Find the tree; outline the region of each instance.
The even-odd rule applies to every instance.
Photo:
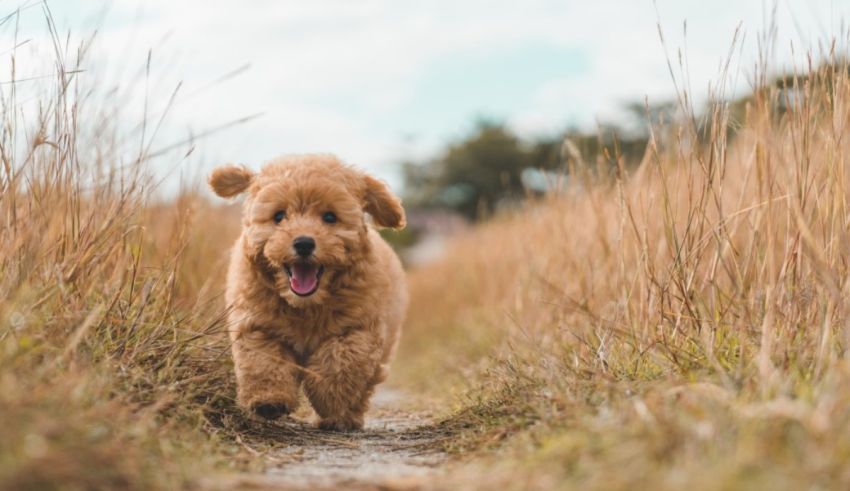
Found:
[[[519,202],[529,193],[546,193],[546,187],[531,185],[526,189],[531,173],[525,173],[530,169],[549,171],[543,175],[564,175],[567,171],[563,149],[564,139],[568,138],[585,158],[598,172],[610,172],[617,167],[617,160],[621,158],[629,165],[640,161],[644,154],[648,139],[645,123],[632,132],[615,125],[600,126],[595,132],[568,131],[556,137],[541,138],[527,142],[523,141],[502,124],[482,120],[468,137],[450,145],[435,159],[422,163],[406,162],[404,167],[406,202],[415,207],[435,207],[452,209],[475,221],[490,215],[500,206]]]
[[[425,164],[407,164],[405,174],[408,192],[418,204],[433,205],[451,208],[473,220],[492,213],[501,201],[520,198],[523,194],[522,171],[533,165],[534,161],[531,154],[517,137],[502,125],[485,121],[478,124],[474,133],[467,139],[450,145],[442,155],[433,161]]]

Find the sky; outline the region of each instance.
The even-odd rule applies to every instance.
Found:
[[[677,64],[680,50],[687,63],[686,85],[698,100],[716,83],[737,31],[742,40],[734,52],[729,89],[740,94],[749,88],[767,20],[775,6],[777,34],[774,45],[774,70],[803,63],[806,50],[817,50],[832,36],[841,36],[850,12],[850,2],[807,0],[771,2],[735,0],[564,0],[484,1],[434,0],[423,2],[380,0],[347,1],[233,0],[46,0],[70,57],[76,45],[98,31],[79,77],[88,83],[121,89],[112,94],[128,122],[147,118],[152,128],[169,108],[152,146],[158,148],[253,115],[253,119],[195,140],[193,158],[160,164],[185,181],[204,174],[217,164],[234,161],[256,168],[270,158],[285,153],[330,152],[400,186],[399,161],[428,158],[471,132],[478,119],[501,121],[525,138],[556,135],[568,127],[592,129],[600,122],[623,120],[627,102],[670,100],[675,89],[666,60]],[[18,78],[48,76],[56,67],[41,0],[0,1],[0,15],[21,11],[0,33],[0,66],[14,52]],[[1,82],[11,76],[7,67],[0,69]],[[173,105],[167,104],[179,84]]]

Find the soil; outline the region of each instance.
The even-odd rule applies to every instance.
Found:
[[[282,445],[263,456],[269,462],[264,476],[243,476],[238,483],[230,482],[228,487],[249,489],[318,490],[344,489],[365,490],[406,490],[419,489],[439,471],[440,465],[447,461],[442,443],[446,437],[445,432],[435,426],[431,414],[416,408],[416,399],[396,389],[381,386],[373,398],[363,431],[346,433],[317,430],[311,422],[315,415],[301,413],[279,423],[290,436]]]

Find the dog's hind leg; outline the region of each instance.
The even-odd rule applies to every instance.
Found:
[[[233,339],[232,349],[237,380],[237,401],[240,406],[265,419],[274,419],[294,411],[298,404],[298,393],[301,375],[294,354],[278,340],[256,329],[246,329],[239,332]]]
[[[328,340],[316,350],[308,360],[304,376],[304,390],[320,419],[319,428],[343,431],[362,429],[364,422],[364,415],[368,408],[370,398],[376,385],[386,376],[381,365],[382,350],[380,338],[372,332],[365,330],[355,330],[344,336]]]

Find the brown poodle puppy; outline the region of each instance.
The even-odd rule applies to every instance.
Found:
[[[304,155],[279,158],[270,162],[257,174],[238,166],[217,167],[208,180],[218,196],[231,197],[247,191],[243,214],[243,230],[231,254],[226,291],[239,404],[263,418],[274,419],[297,408],[301,384],[324,429],[347,430],[361,429],[374,387],[386,378],[408,301],[403,269],[396,255],[370,224],[366,213],[377,226],[396,228],[405,226],[405,215],[399,199],[381,182],[329,155]]]

